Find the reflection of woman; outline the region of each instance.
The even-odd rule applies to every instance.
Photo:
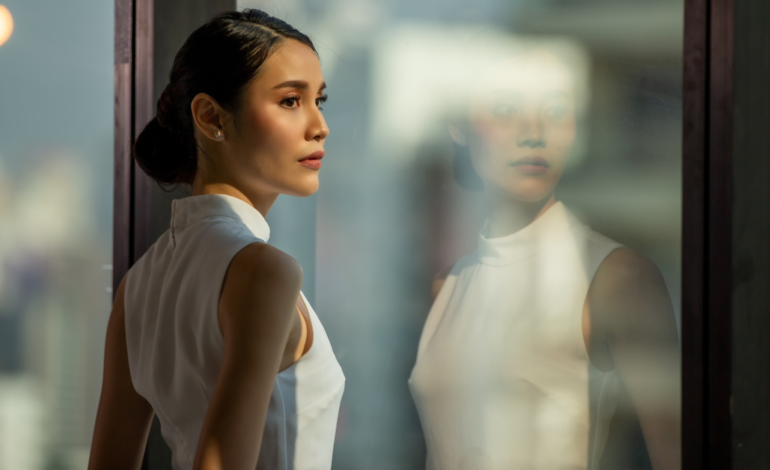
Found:
[[[654,470],[680,468],[679,356],[677,332],[671,302],[659,271],[647,258],[596,233],[580,223],[553,194],[576,136],[575,87],[569,68],[551,52],[535,51],[500,65],[484,74],[471,91],[467,123],[450,127],[453,140],[468,148],[473,169],[480,179],[488,200],[488,219],[480,235],[477,252],[456,262],[452,268],[438,276],[434,284],[435,301],[425,325],[410,383],[426,437],[429,469],[454,470],[517,469],[599,469],[621,383],[627,390],[637,414]]]
[[[159,419],[163,436],[173,452],[173,469],[329,469],[344,378],[319,320],[300,292],[302,272],[295,260],[266,244],[270,232],[264,217],[280,193],[303,197],[316,192],[327,127],[319,107],[325,87],[317,55],[310,39],[287,24],[257,10],[222,14],[194,32],[176,56],[169,83],[158,104],[158,112],[136,141],[135,156],[142,168],[160,183],[192,183],[192,197],[173,201],[171,226],[125,276],[117,292],[107,334],[104,380],[91,453],[90,469],[138,469],[154,413]]]

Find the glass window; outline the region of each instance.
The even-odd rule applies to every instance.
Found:
[[[315,253],[288,234],[271,239],[315,270],[305,283],[347,377],[334,457],[334,469],[412,469],[429,468],[474,469],[511,468],[650,468],[652,462],[678,462],[680,383],[678,334],[680,291],[682,1],[622,2],[503,1],[429,2],[340,0],[336,2],[239,0],[237,8],[260,7],[310,35],[319,51],[330,98],[324,109],[330,129],[320,188],[312,203],[276,205],[270,216],[277,220],[315,219],[302,233],[315,232]]]
[[[0,8],[0,206],[0,469],[81,469],[86,467],[101,383],[104,335],[111,306],[113,147],[113,59],[114,19],[113,2],[78,0],[64,2],[48,0],[7,0]]]

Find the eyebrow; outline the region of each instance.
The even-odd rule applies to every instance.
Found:
[[[309,86],[308,82],[303,80],[289,80],[279,84],[272,88],[274,89],[287,88],[294,88],[302,90],[307,90]],[[319,88],[319,92],[324,90],[327,86],[324,81]]]

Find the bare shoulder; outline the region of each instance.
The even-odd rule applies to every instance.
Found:
[[[657,283],[663,281],[662,275],[656,265],[641,253],[629,248],[623,247],[615,250],[608,255],[599,267],[594,278],[593,285],[607,293],[616,293],[647,289],[656,287]]]
[[[228,318],[231,325],[241,325],[252,320],[253,312],[259,312],[262,319],[283,322],[291,314],[302,284],[302,268],[294,258],[272,246],[259,242],[248,245],[235,255],[226,273],[222,288],[220,299],[219,320],[224,333]]]
[[[435,300],[442,288],[447,278],[451,272],[455,264],[453,263],[438,273],[435,277],[432,283],[431,290],[432,299]]]
[[[277,282],[301,283],[302,277],[302,269],[300,265],[293,257],[266,243],[256,242],[245,247],[235,255],[228,270],[228,277],[235,275],[253,278],[260,281]]]
[[[654,263],[638,251],[626,247],[613,250],[599,267],[590,286],[587,299],[594,320],[600,325],[606,326],[610,332],[630,328],[658,326],[673,321],[673,307],[662,274]]]

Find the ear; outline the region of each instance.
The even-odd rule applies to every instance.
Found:
[[[224,132],[226,113],[219,105],[214,98],[204,93],[200,93],[193,98],[191,105],[192,116],[196,127],[201,133],[209,139],[216,141],[215,135],[218,131],[222,133]]]
[[[450,123],[448,127],[449,132],[452,139],[459,145],[464,146],[468,145],[467,133],[465,129],[463,129],[461,125],[457,123]]]

